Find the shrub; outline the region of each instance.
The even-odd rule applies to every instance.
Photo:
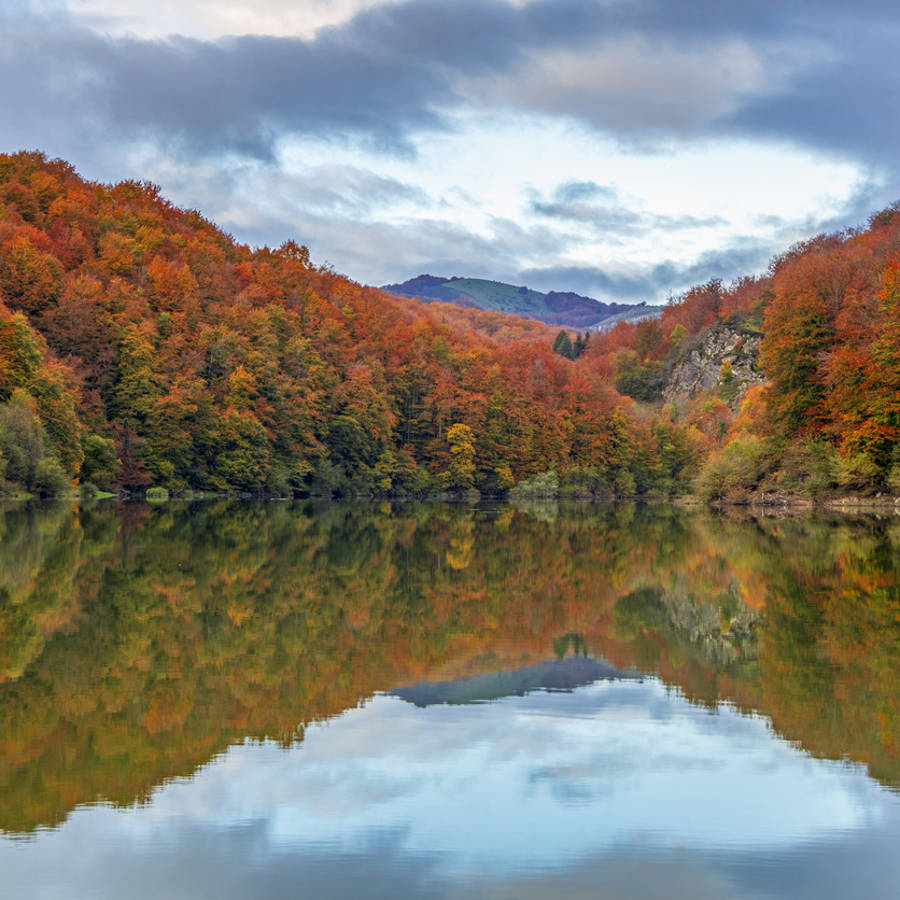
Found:
[[[888,474],[887,481],[887,485],[889,492],[896,496],[900,496],[900,465],[895,464]]]
[[[107,489],[114,488],[120,475],[121,469],[121,462],[117,457],[114,442],[95,434],[89,434],[83,442],[84,459],[81,470],[81,476]]]
[[[837,480],[844,487],[854,490],[872,490],[880,474],[878,464],[867,454],[862,452],[839,457],[837,468]]]
[[[786,450],[782,458],[777,475],[779,485],[789,490],[800,490],[816,497],[837,486],[840,461],[836,451],[832,445],[821,439],[814,438],[795,443]]]
[[[763,442],[757,438],[750,437],[743,439],[734,439],[722,450],[714,453],[709,457],[695,480],[695,489],[702,498],[709,500],[726,498],[739,499],[757,487],[765,474],[767,454]]]
[[[551,499],[559,497],[559,479],[555,471],[550,470],[543,473],[537,474],[511,488],[509,492],[510,499],[515,500]]]
[[[159,486],[154,486],[147,489],[145,495],[146,502],[155,503],[159,503],[169,501],[169,492],[165,487]]]
[[[71,489],[71,481],[58,460],[52,457],[44,457],[36,462],[32,484],[33,492],[43,497],[49,497],[61,495]]]
[[[609,496],[612,492],[611,485],[599,468],[592,466],[575,467],[563,473],[560,478],[559,494],[562,498],[571,499],[587,499],[599,496]]]

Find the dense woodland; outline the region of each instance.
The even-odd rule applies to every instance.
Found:
[[[776,259],[765,277],[699,286],[655,318],[580,340],[578,352],[560,352],[557,330],[514,317],[412,301],[367,288],[311,263],[306,249],[290,241],[275,250],[242,247],[195,212],[176,209],[151,184],[127,182],[112,186],[85,182],[67,163],[31,153],[0,156],[0,488],[7,493],[59,494],[73,488],[141,492],[147,488],[285,495],[421,495],[436,491],[545,492],[584,496],[698,492],[709,498],[786,490],[817,494],[838,490],[900,492],[900,212],[892,208],[875,215],[865,230],[818,237]],[[760,363],[767,383],[746,389],[723,367],[717,388],[663,403],[666,372],[711,327],[726,320],[763,337]]]

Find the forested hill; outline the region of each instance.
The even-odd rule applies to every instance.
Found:
[[[619,326],[593,340],[580,362],[608,375],[620,391],[653,408],[662,421],[670,420],[702,434],[702,461],[692,487],[707,498],[739,499],[791,492],[823,497],[843,493],[889,493],[900,498],[900,203],[871,216],[867,227],[822,235],[795,246],[773,261],[765,277],[743,279],[727,288],[715,280],[690,290],[679,302],[665,307],[658,319]],[[718,362],[718,375],[706,381],[712,361]]]
[[[62,493],[79,484],[135,492],[147,487],[298,495],[414,495],[444,490],[572,496],[697,492],[708,498],[738,499],[771,493],[900,492],[900,211],[892,207],[874,216],[866,229],[819,237],[784,253],[763,278],[700,285],[652,319],[618,325],[578,343],[535,321],[436,302],[428,305],[361,286],[310,262],[307,249],[289,241],[277,249],[243,247],[195,212],[176,209],[151,184],[127,182],[111,186],[83,181],[66,162],[23,152],[0,157],[0,492]]]
[[[617,303],[607,303],[569,291],[552,291],[545,293],[520,286],[485,279],[454,277],[448,278],[424,274],[400,283],[383,286],[383,290],[399,295],[431,302],[436,300],[472,308],[510,313],[538,320],[550,325],[581,329],[601,326],[606,322],[625,321],[632,317],[643,318],[651,307]]]
[[[176,209],[151,184],[128,182],[111,186],[85,182],[66,163],[31,152],[0,157],[0,474],[6,490],[57,493],[74,479],[111,489],[147,487],[304,494],[415,493],[441,489],[503,490],[532,472],[600,465],[607,483],[633,484],[650,459],[652,438],[647,427],[632,419],[606,379],[551,352],[552,332],[522,319],[421,304],[362,287],[310,262],[307,250],[289,241],[276,250],[242,247],[195,212]]]

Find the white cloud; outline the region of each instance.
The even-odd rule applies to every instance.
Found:
[[[274,0],[155,0],[68,0],[69,11],[78,20],[99,32],[116,36],[130,34],[145,38],[163,38],[176,34],[200,39],[211,40],[230,35],[263,34],[275,36],[311,38],[323,27],[342,24],[362,10],[385,3],[389,0]]]

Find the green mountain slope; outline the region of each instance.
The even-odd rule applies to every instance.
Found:
[[[545,299],[545,295],[537,291],[531,290],[524,286],[518,287],[502,282],[473,278],[459,278],[453,280],[448,286],[472,298],[475,304],[481,309],[492,309],[503,312],[509,312],[536,317],[549,311]]]

